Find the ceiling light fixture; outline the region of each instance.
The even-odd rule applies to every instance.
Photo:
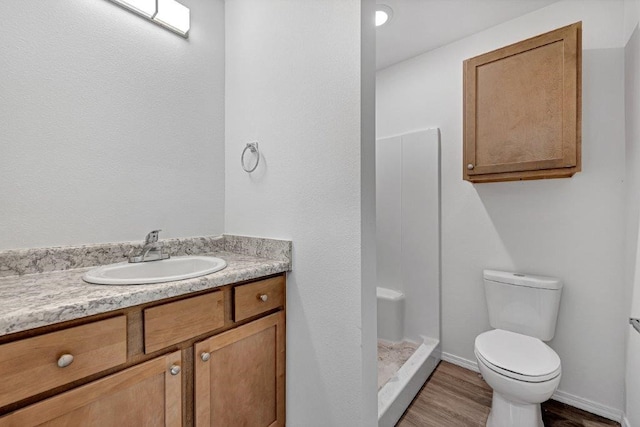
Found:
[[[175,32],[185,37],[187,37],[190,26],[190,10],[189,8],[174,0],[157,0],[158,8],[157,14],[153,18],[154,21]]]
[[[111,0],[115,3],[133,12],[143,16],[150,19],[155,15],[157,8],[156,4],[156,0]]]
[[[376,4],[375,24],[377,28],[378,27],[389,22],[393,16],[393,10],[389,6],[382,4]]]
[[[161,26],[188,39],[188,35],[190,28],[190,9],[175,0],[109,0],[114,3]]]

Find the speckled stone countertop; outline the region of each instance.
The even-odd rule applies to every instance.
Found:
[[[227,263],[227,267],[221,271],[197,278],[156,284],[119,286],[90,284],[82,281],[82,275],[93,267],[80,268],[14,276],[0,277],[0,336],[129,307],[226,285],[280,273],[290,270],[290,259],[271,259],[248,254],[246,249],[241,253],[221,250],[202,254],[215,256],[224,259]]]

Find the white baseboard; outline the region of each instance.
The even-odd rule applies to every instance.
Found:
[[[623,414],[621,410],[616,409],[569,393],[558,390],[554,393],[551,399],[561,402],[614,421],[622,422],[623,418]]]
[[[551,398],[552,399],[603,417],[621,423],[622,427],[631,427],[628,422],[622,411],[560,390],[557,390]],[[446,361],[461,367],[471,370],[475,372],[479,372],[478,366],[476,361],[472,361],[446,352],[442,352],[442,360]]]
[[[449,362],[453,364],[479,373],[479,369],[476,361],[472,361],[452,354],[450,353],[442,352],[441,356],[442,360]]]

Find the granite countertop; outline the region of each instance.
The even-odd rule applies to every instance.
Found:
[[[227,263],[227,267],[220,271],[197,278],[155,284],[118,286],[89,284],[82,280],[82,275],[93,267],[81,268],[12,276],[0,277],[0,336],[142,304],[275,274],[290,270],[290,262],[284,259],[272,259],[222,250],[201,254],[214,256],[224,259]]]

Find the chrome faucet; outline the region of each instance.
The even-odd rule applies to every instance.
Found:
[[[158,242],[158,235],[161,230],[154,230],[147,234],[143,247],[138,255],[129,256],[129,263],[135,263],[153,261],[161,260],[171,258],[168,253],[163,252],[163,244]]]

